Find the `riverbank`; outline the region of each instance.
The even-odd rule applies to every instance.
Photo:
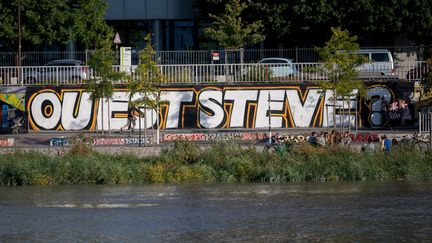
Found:
[[[404,180],[432,180],[432,154],[415,151],[393,151],[389,153],[379,152],[367,154],[346,149],[315,148],[306,145],[298,147],[292,153],[281,155],[276,153],[270,154],[263,153],[254,147],[245,148],[233,143],[218,143],[202,149],[198,144],[186,142],[176,142],[172,148],[162,150],[160,154],[144,157],[140,157],[127,153],[114,155],[95,152],[88,147],[80,145],[74,147],[66,154],[55,156],[34,152],[18,152],[2,155],[0,159],[0,185],[41,185],[64,184],[135,184],[158,183],[183,183],[202,182],[206,183],[225,182],[290,182],[313,181]]]

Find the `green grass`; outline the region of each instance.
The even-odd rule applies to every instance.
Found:
[[[245,149],[234,143],[217,143],[206,149],[202,149],[196,144],[185,142],[177,142],[172,149],[165,150],[158,156],[139,158],[129,154],[111,155],[97,153],[85,147],[79,146],[74,147],[71,152],[61,157],[47,156],[36,152],[7,154],[0,157],[0,185],[6,186],[21,185],[84,184],[134,184],[157,183],[200,183],[229,182],[291,182],[314,181],[405,180],[432,180],[432,153],[423,153],[416,151],[394,151],[390,153],[379,152],[375,153],[364,153],[347,150],[334,150],[326,148],[313,148],[306,145],[296,148],[294,152],[282,155],[276,154],[263,154],[253,148]]]

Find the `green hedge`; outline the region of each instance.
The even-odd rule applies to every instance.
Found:
[[[170,149],[166,149],[158,156],[139,158],[129,154],[113,155],[100,154],[85,148],[75,148],[67,155],[60,157],[52,157],[37,153],[18,153],[2,155],[0,159],[0,185],[39,185],[62,184],[126,184],[204,182],[208,183],[219,182],[290,182],[338,180],[345,181],[372,180],[432,180],[432,154],[415,151],[394,151],[390,153],[379,152],[373,153],[364,153],[341,149],[335,150],[324,148],[313,148],[306,145],[295,149],[294,152],[282,154],[262,153],[254,148],[245,149],[234,143],[222,143],[214,144],[210,148],[202,149],[196,144],[185,142],[178,142]]]

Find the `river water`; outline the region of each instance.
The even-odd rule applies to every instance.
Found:
[[[99,186],[0,187],[0,242],[168,242],[272,242],[295,241],[388,241],[432,241],[432,183],[395,182],[389,183],[366,182],[356,183],[339,183],[268,184],[204,184],[182,185]]]

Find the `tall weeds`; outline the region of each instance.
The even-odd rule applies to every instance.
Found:
[[[85,148],[78,148],[60,157],[52,157],[38,153],[20,153],[8,154],[0,156],[0,185],[12,186],[17,185],[85,184],[142,184],[146,183],[243,182],[290,182],[313,181],[347,181],[370,180],[432,180],[432,154],[406,150],[387,153],[379,152],[366,154],[349,150],[337,150],[314,148],[307,146],[297,148],[294,152],[281,155],[276,153],[272,154],[263,154],[254,148],[242,148],[234,143],[216,143],[204,149],[194,143],[182,142],[177,142],[170,148],[166,149],[158,156],[152,156],[140,158],[130,154],[110,155],[100,154]]]

